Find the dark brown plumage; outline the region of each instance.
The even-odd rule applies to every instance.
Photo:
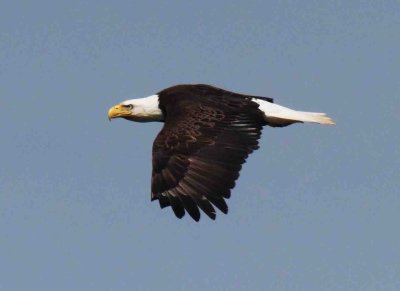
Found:
[[[200,219],[199,208],[213,220],[216,216],[214,206],[224,213],[228,213],[228,207],[224,199],[230,198],[230,191],[234,186],[242,165],[250,153],[257,149],[262,128],[266,123],[257,104],[250,100],[259,97],[242,95],[205,85],[191,86],[180,85],[170,88],[159,93],[160,107],[164,116],[164,126],[153,143],[152,201],[158,199],[161,207],[171,206],[176,216],[180,218],[184,216],[186,210],[196,222]],[[265,97],[261,98],[270,102],[273,100]]]

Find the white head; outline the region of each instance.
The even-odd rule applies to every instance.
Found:
[[[159,99],[158,95],[153,95],[148,97],[137,99],[133,99],[124,101],[117,105],[110,108],[108,115],[109,119],[117,118],[121,117],[130,120],[140,122],[159,121],[163,121],[163,116],[162,112],[159,107]]]

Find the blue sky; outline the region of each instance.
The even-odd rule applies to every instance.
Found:
[[[400,84],[400,4],[394,1],[99,1],[6,1],[0,5],[0,137],[0,290],[400,290],[400,235],[398,229],[400,217],[400,136],[399,132]],[[160,210],[158,204],[150,201],[151,146],[161,124],[139,124],[121,120],[110,123],[106,115],[108,108],[122,100],[150,95],[177,83],[207,83],[244,93],[274,97],[277,103],[297,109],[328,112],[337,122],[337,126],[297,125],[282,129],[264,128],[260,149],[249,158],[229,202],[229,215],[218,214],[216,222],[203,218],[199,224],[188,218],[177,220],[170,209]]]

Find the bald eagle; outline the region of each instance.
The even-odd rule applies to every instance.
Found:
[[[161,208],[170,206],[177,217],[182,218],[186,212],[197,222],[200,218],[199,208],[209,217],[214,220],[216,216],[215,207],[225,214],[229,211],[225,199],[229,198],[237,180],[242,166],[248,156],[259,147],[258,143],[263,126],[282,127],[295,123],[307,122],[328,125],[334,124],[333,120],[322,113],[296,111],[273,103],[272,98],[240,94],[203,84],[194,85],[190,84],[170,87],[148,97],[124,101],[110,108],[108,112],[109,119],[122,118],[133,121],[144,122],[156,121],[165,123],[153,143],[152,158],[151,201],[158,200]]]

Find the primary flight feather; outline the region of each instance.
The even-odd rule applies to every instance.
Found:
[[[144,98],[128,100],[110,108],[108,115],[109,119],[121,117],[132,121],[143,122],[155,121],[164,122],[164,126],[154,141],[153,147],[151,191],[151,200],[158,200],[161,208],[170,206],[177,217],[182,218],[186,212],[197,222],[200,218],[200,209],[212,219],[216,218],[215,207],[226,214],[228,209],[225,199],[229,198],[242,166],[249,154],[259,148],[258,143],[263,126],[282,127],[295,123],[309,122],[330,125],[335,123],[323,113],[306,112],[293,110],[273,103],[273,98],[246,95],[236,93],[207,85],[199,84],[197,85],[178,85],[165,89],[154,95]]]

